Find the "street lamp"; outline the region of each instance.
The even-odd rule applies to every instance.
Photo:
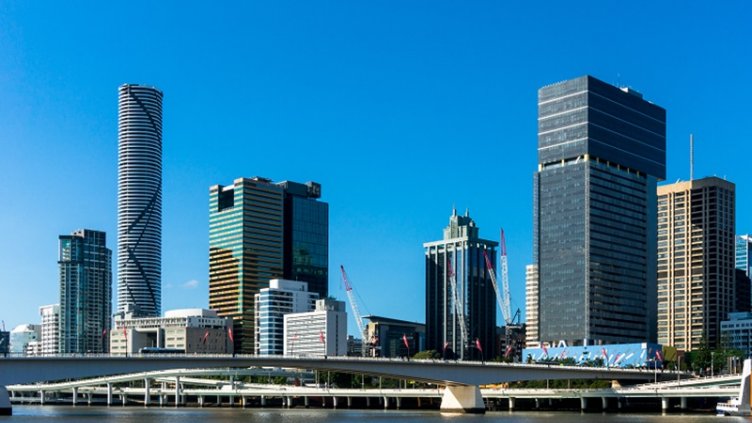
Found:
[[[711,353],[711,377],[715,376],[714,375],[714,356],[715,352],[713,350]]]

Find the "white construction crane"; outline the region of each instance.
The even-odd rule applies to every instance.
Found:
[[[366,329],[363,324],[362,318],[355,299],[354,295],[352,291],[352,287],[350,283],[343,265],[340,265],[341,273],[343,281],[345,288],[355,320],[361,335],[362,349],[362,354],[364,357],[367,353],[366,348],[366,338],[367,336]]]
[[[508,264],[504,232],[502,228],[501,233],[501,253],[500,257],[502,284],[503,291],[499,288],[496,277],[495,271],[485,249],[483,252],[487,268],[491,278],[492,284],[494,288],[499,306],[502,312],[503,318],[507,326],[512,325],[515,318],[511,313],[510,302],[510,293],[508,275]]]
[[[464,303],[460,301],[459,293],[457,287],[456,276],[455,274],[449,258],[447,258],[447,272],[449,277],[453,295],[453,299],[455,306],[455,312],[460,328],[460,343],[462,346],[461,354],[463,354],[464,348],[466,348],[468,341],[468,329],[464,311]]]

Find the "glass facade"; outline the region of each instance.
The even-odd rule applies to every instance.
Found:
[[[656,181],[665,177],[665,110],[646,101],[636,92],[616,88],[589,76],[543,87],[539,92],[539,169],[534,179],[534,260],[538,270],[538,334],[541,341],[567,340],[570,344],[580,344],[586,339],[614,343],[655,340],[655,267]]]
[[[750,256],[752,252],[752,237],[749,235],[736,235],[736,256],[735,258],[736,268],[742,270],[748,276],[750,276]]]
[[[70,235],[59,236],[59,274],[60,278],[59,353],[100,353],[109,351],[109,332],[111,320],[111,291],[112,287],[111,250],[106,247],[106,235],[103,231],[79,230]]]
[[[285,190],[284,267],[284,277],[287,279],[308,282],[309,292],[318,293],[320,298],[328,297],[328,204],[317,200],[321,194],[321,186],[313,181],[303,184],[286,181],[278,184]]]
[[[426,261],[426,348],[444,352],[446,344],[447,357],[454,355],[461,359],[481,359],[480,352],[474,347],[476,338],[480,341],[485,359],[496,355],[495,337],[497,303],[490,275],[487,270],[483,252],[486,251],[493,265],[495,262],[497,242],[480,239],[474,222],[468,215],[458,216],[455,211],[450,218],[450,224],[444,229],[444,240],[424,244]],[[467,339],[463,339],[461,324],[464,315]],[[458,308],[455,304],[455,300],[461,303]]]

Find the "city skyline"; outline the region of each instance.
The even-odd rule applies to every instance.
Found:
[[[0,297],[0,317],[10,327],[37,320],[38,305],[56,303],[55,237],[73,227],[91,227],[110,233],[110,249],[116,249],[116,108],[112,99],[117,86],[132,80],[161,87],[166,94],[163,274],[163,309],[206,305],[208,284],[206,188],[216,181],[229,181],[240,175],[266,175],[274,179],[317,180],[325,187],[331,215],[329,269],[346,264],[368,313],[421,321],[424,310],[413,306],[412,296],[423,294],[422,243],[431,240],[453,205],[470,211],[490,234],[503,225],[508,237],[513,307],[524,308],[524,266],[532,261],[531,174],[535,169],[535,94],[538,87],[586,74],[643,91],[668,111],[668,182],[688,178],[688,133],[696,133],[696,176],[724,175],[738,185],[738,211],[750,208],[752,180],[747,176],[745,158],[751,152],[745,131],[743,101],[749,94],[750,34],[740,17],[749,15],[749,5],[738,3],[725,12],[689,7],[679,10],[650,7],[652,15],[644,20],[638,5],[617,17],[600,8],[576,19],[594,19],[593,28],[562,32],[562,44],[585,46],[581,52],[547,45],[545,37],[566,26],[551,17],[564,12],[555,8],[542,17],[523,6],[484,5],[462,11],[462,22],[454,22],[453,8],[441,3],[429,11],[415,5],[393,18],[385,11],[344,4],[318,11],[307,6],[298,11],[256,8],[230,13],[212,11],[208,17],[229,20],[227,31],[210,21],[209,29],[183,43],[172,36],[147,30],[137,38],[156,36],[154,45],[137,52],[121,38],[95,39],[88,31],[123,24],[106,17],[107,5],[77,16],[56,7],[45,10],[24,4],[0,5],[0,20],[14,22],[0,30],[0,44],[10,59],[1,64],[0,142],[6,154],[0,159],[0,174],[10,183],[0,189],[7,206],[0,208],[0,227],[11,240],[0,249],[0,289],[19,286],[14,296]],[[470,145],[481,168],[459,163],[462,174],[484,169],[483,177],[446,179],[437,184],[418,182],[455,148]],[[19,207],[41,196],[54,205],[79,193],[81,180],[89,189],[77,207],[65,209]],[[277,41],[239,49],[238,59],[230,54],[236,44],[214,51],[210,47],[232,34],[244,42],[260,34]],[[191,22],[200,16],[158,4],[151,19],[159,22],[174,13]],[[509,18],[516,14],[542,20],[543,36]],[[82,39],[91,38],[94,59],[69,56]],[[701,16],[708,32],[686,33],[682,22]],[[329,293],[344,300],[337,272],[329,272]],[[255,21],[276,17],[255,29],[233,27],[249,16]],[[740,211],[735,233],[749,233],[752,222]],[[558,63],[553,69],[530,57],[536,49]],[[135,63],[121,64],[115,44],[134,54]],[[656,38],[637,37],[634,31],[617,32],[636,23]],[[408,287],[406,297],[384,296],[383,292]],[[53,22],[48,32],[33,32],[40,22]],[[191,70],[194,63],[209,64],[211,72]],[[392,18],[393,28],[378,30],[384,17]],[[339,30],[355,34],[351,41],[339,41]],[[76,28],[68,33],[49,14]],[[46,181],[77,180],[69,187]],[[297,154],[277,152],[282,144]]]

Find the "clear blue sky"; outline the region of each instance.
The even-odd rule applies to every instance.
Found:
[[[589,73],[608,82],[629,85],[668,110],[668,179],[688,178],[688,133],[696,136],[696,176],[719,175],[737,183],[737,232],[750,232],[750,188],[752,68],[752,3],[740,0],[713,7],[707,2],[605,2],[407,1],[359,2],[354,1],[240,2],[207,8],[207,2],[69,2],[19,1],[0,2],[0,318],[9,326],[39,320],[37,306],[58,302],[57,236],[82,227],[107,231],[109,247],[116,251],[117,86],[125,82],[157,85],[164,93],[163,309],[208,305],[208,187],[259,174],[276,180],[319,181],[330,207],[330,292],[344,300],[337,266],[344,264],[362,300],[361,312],[424,321],[424,268],[422,243],[440,239],[454,203],[461,212],[468,207],[484,237],[496,239],[501,226],[507,231],[513,304],[524,309],[524,267],[532,258],[532,176],[536,168],[536,95],[540,86]]]

